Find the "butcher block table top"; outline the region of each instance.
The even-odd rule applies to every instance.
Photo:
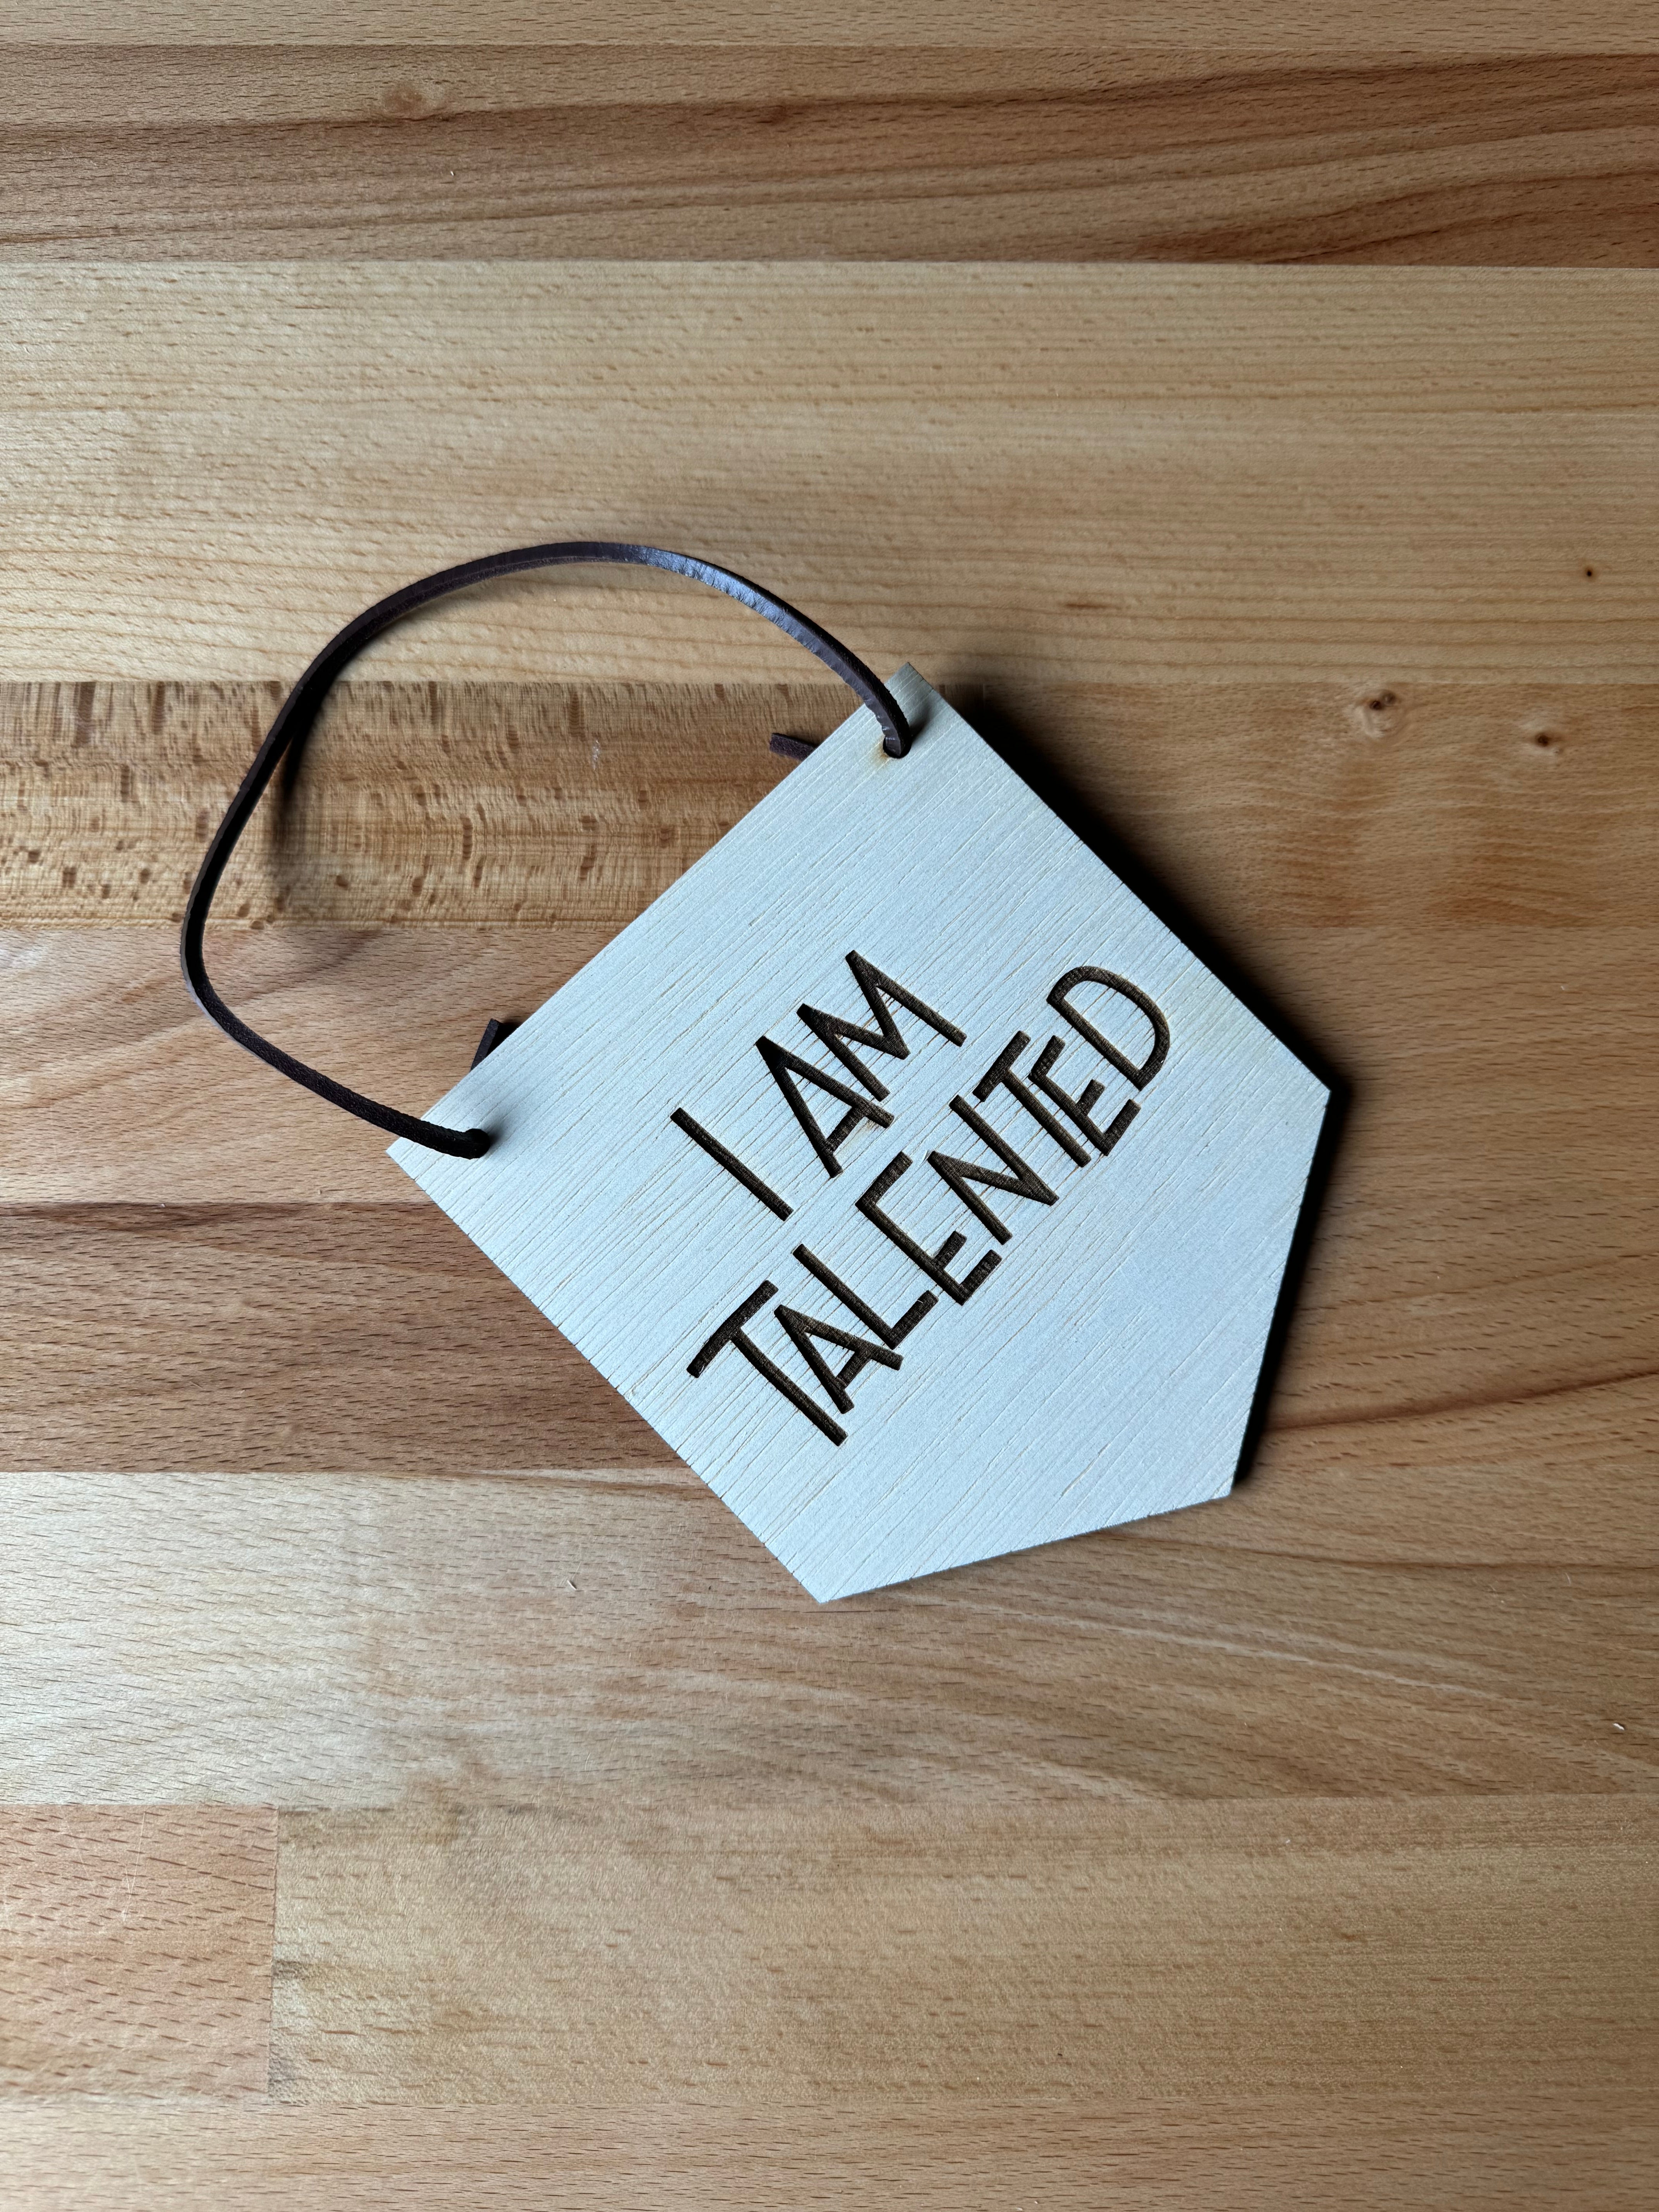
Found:
[[[0,240],[0,2199],[11,2208],[913,2207],[1639,2206],[1659,2187],[1654,1629],[1659,867],[1659,69],[1634,6],[1302,10],[1284,0],[1097,9],[920,5],[898,34],[880,10],[580,6],[549,37],[507,0],[311,8],[217,12],[64,3],[6,33]],[[445,562],[550,537],[643,538],[729,562],[811,612],[884,674],[908,659],[1097,836],[1341,1079],[1346,1110],[1253,1467],[1217,1504],[820,1607],[349,1120],[238,1052],[186,1003],[176,931],[196,862],[288,683],[361,605]],[[421,1111],[464,1071],[487,1018],[526,1014],[790,770],[766,735],[827,732],[847,695],[754,617],[672,580],[585,571],[520,580],[425,613],[366,655],[226,878],[210,955],[225,995],[277,1042],[368,1092]]]

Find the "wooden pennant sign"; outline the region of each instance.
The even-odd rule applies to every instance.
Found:
[[[495,1139],[482,1158],[448,1158],[400,1139],[391,1154],[605,1376],[816,1597],[828,1599],[1218,1497],[1230,1488],[1328,1093],[1276,1039],[910,669],[891,684],[915,737],[906,758],[888,757],[863,708],[438,1104],[432,1118],[486,1128]]]

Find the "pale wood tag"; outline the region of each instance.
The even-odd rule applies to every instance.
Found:
[[[862,708],[433,1109],[434,1119],[495,1133],[483,1158],[453,1160],[399,1140],[391,1154],[631,1403],[816,1597],[825,1600],[1218,1497],[1231,1486],[1294,1226],[1328,1102],[1327,1089],[908,667],[891,685],[916,735],[906,758],[886,757],[874,719]]]

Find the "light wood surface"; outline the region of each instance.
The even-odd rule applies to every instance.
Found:
[[[0,2163],[8,2208],[356,2204],[1639,2207],[1654,2194],[1656,1120],[1652,1078],[1659,471],[1651,23],[1644,9],[1217,6],[1035,10],[693,8],[530,11],[502,0],[289,9],[149,8],[61,4],[8,15],[0,321]],[[909,657],[1342,1074],[1352,1099],[1253,1474],[1222,1504],[823,1609],[815,1606],[356,1128],[220,1041],[184,1000],[173,931],[195,860],[286,680],[369,596],[451,556],[588,530],[681,543],[761,575],[885,667]],[[527,1012],[783,775],[765,732],[830,728],[842,699],[759,623],[685,588],[567,580],[478,596],[375,649],[238,864],[213,956],[234,1000],[307,1057],[418,1109],[455,1081],[488,1016]],[[1508,270],[1110,266],[1129,258],[1557,263]]]
[[[606,1815],[589,1798],[543,1809],[292,1817],[284,1822],[285,1876],[276,1930],[278,2089],[316,2100],[427,2101],[452,2081],[450,2009],[487,1983],[491,2003],[473,2012],[471,2090],[479,2101],[611,2102],[643,2078],[671,2094],[716,2098],[727,2082],[766,2079],[779,2099],[999,2094],[1268,2094],[1381,2075],[1389,2087],[1431,2092],[1453,2063],[1466,2090],[1623,2086],[1643,2096],[1646,2062],[1622,2023],[1650,2009],[1659,1945],[1631,1943],[1632,1924],[1659,1918],[1652,1819],[1562,1800],[1548,1806],[1049,1806],[1036,1817],[974,1808],[878,1809]],[[388,1992],[374,1900],[390,1888],[400,1901],[399,1990]],[[1552,1931],[1570,1915],[1576,1942],[1565,1957]],[[810,2002],[799,1989],[802,1958],[817,1961]],[[1479,2021],[1465,2008],[1471,1986],[1485,1996]]]
[[[577,1791],[590,1810],[777,1805],[803,1823],[906,1804],[922,1826],[957,1808],[1053,1808],[1056,1818],[1164,1799],[1441,1798],[1453,1823],[1498,1795],[1543,1818],[1555,1793],[1602,1794],[1610,1838],[1650,1814],[1647,1545],[1627,1559],[1619,1540],[1644,1509],[1640,1480],[1560,1455],[1574,1489],[1596,1495],[1596,1526],[1556,1535],[1546,1479],[1524,1473],[1511,1496],[1454,1434],[1431,1472],[1395,1479],[1393,1532],[1376,1517],[1351,1535],[1346,1505],[1381,1476],[1341,1465],[1303,1480],[1304,1449],[1252,1480],[1235,1506],[1000,1562],[954,1579],[817,1609],[689,1474],[659,1464],[483,1474],[13,1476],[4,1488],[20,1600],[7,1638],[8,1677],[28,1711],[8,1715],[7,1790],[124,1805],[161,1797],[343,1810],[401,1804],[527,1806]],[[1632,1431],[1643,1409],[1615,1396],[1605,1425]],[[1108,2061],[1080,2019],[1079,2068]],[[680,1909],[668,1887],[654,1902],[665,1939]],[[819,1967],[803,1955],[797,1994],[809,2006]],[[465,2082],[471,2046],[459,2023],[453,2063]]]
[[[1344,2201],[1402,2209],[1437,2203],[1486,2212],[1573,2204],[1578,2212],[1626,2212],[1650,2193],[1654,2135],[1629,2091],[1542,2087],[1471,2102],[1439,2091],[1274,2097],[1256,2089],[1235,2096],[1001,2099],[994,2093],[890,2103],[875,2135],[846,2099],[773,2105],[641,2103],[607,2110],[318,2105],[227,2113],[209,2106],[44,2106],[0,2112],[14,2200],[27,2212],[171,2212],[181,2203],[252,2203],[307,2212],[319,2197],[389,2212],[434,2204],[546,2203],[549,2194],[583,2212],[624,2203],[644,2212],[773,2212],[782,2203],[811,2212],[883,2212],[896,2203],[929,2212],[1004,2212],[1011,2205],[1068,2204],[1102,2212],[1209,2212],[1218,2205],[1268,2203],[1319,2211]]]
[[[0,578],[0,677],[294,678],[320,641],[372,597],[483,548],[558,537],[643,537],[756,572],[889,670],[909,659],[933,682],[1455,678],[1651,682],[1659,556],[1652,521],[1659,275],[1558,272],[1089,269],[386,264],[368,267],[0,270],[0,414],[12,532]],[[751,616],[676,580],[599,571],[592,582],[525,577],[424,613],[364,656],[364,674],[674,680],[802,676],[801,651]]]
[[[1475,684],[1409,679],[1389,659],[1318,680],[1054,681],[1020,675],[948,684],[949,696],[1029,775],[1206,928],[1645,925],[1656,915],[1650,857],[1659,812],[1651,780],[1651,692],[1644,685],[1564,681],[1558,668]],[[787,772],[765,744],[771,729],[820,736],[839,721],[848,695],[837,685],[710,677],[630,683],[346,683],[331,702],[295,781],[272,790],[236,851],[214,912],[228,920],[378,928],[388,923],[615,930],[637,913]],[[222,812],[281,695],[276,684],[0,682],[7,815],[0,842],[0,926],[177,924],[208,831]],[[562,598],[530,613],[550,657],[562,650]],[[750,624],[730,635],[733,654],[771,650]],[[618,636],[637,611],[614,605]]]
[[[266,2088],[276,1824],[270,1810],[158,1805],[134,1808],[0,1807],[0,1869],[3,1869],[0,1970],[7,1998],[0,2024],[0,2097],[164,2096],[224,2099],[263,2097]]]

